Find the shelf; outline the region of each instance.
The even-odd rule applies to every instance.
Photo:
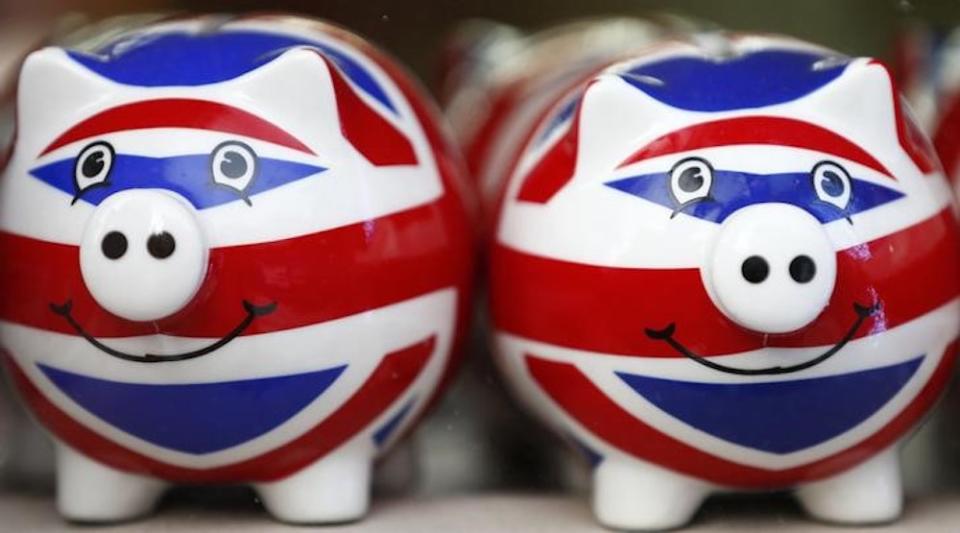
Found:
[[[376,498],[370,516],[364,521],[335,528],[336,533],[364,532],[369,533],[442,532],[499,533],[504,531],[557,533],[602,530],[594,524],[585,498],[571,494],[540,495],[500,492],[425,498]],[[247,531],[272,532],[299,530],[273,522],[255,502],[251,493],[236,488],[206,491],[181,491],[168,498],[154,516],[132,523],[103,529],[112,533],[167,531],[186,531],[199,532],[230,531],[234,533]],[[704,507],[689,531],[704,532],[732,532],[755,531],[800,532],[837,531],[837,528],[812,522],[785,496],[738,496],[713,499]],[[0,493],[0,532],[49,531],[71,530],[56,514],[50,493]],[[896,524],[883,528],[883,532],[942,533],[957,531],[960,523],[960,494],[914,499],[908,502],[904,517]],[[843,532],[876,531],[876,528],[842,528]],[[84,528],[85,533],[96,531],[101,528]]]

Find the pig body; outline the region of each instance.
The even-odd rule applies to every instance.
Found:
[[[623,529],[660,529],[685,524],[709,493],[725,490],[776,490],[793,488],[808,512],[825,520],[854,523],[891,521],[902,509],[896,444],[930,409],[950,377],[960,320],[958,235],[951,193],[929,144],[903,107],[886,69],[873,59],[851,59],[806,43],[778,37],[709,35],[656,46],[630,60],[599,68],[535,111],[513,159],[483,162],[506,167],[496,178],[490,255],[491,301],[498,365],[516,393],[532,411],[583,452],[593,465],[594,509],[601,523]]]
[[[162,491],[172,483],[244,483],[254,485],[269,510],[280,519],[303,524],[355,520],[367,510],[370,465],[418,420],[454,369],[453,348],[464,324],[471,265],[471,229],[456,158],[446,147],[424,97],[392,62],[350,33],[316,21],[278,16],[210,17],[171,20],[95,36],[68,48],[45,48],[27,58],[19,80],[17,137],[0,186],[0,249],[5,303],[0,311],[0,331],[7,367],[25,400],[57,441],[59,508],[72,521],[124,520],[149,511]]]

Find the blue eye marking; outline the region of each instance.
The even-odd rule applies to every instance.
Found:
[[[824,224],[872,209],[903,197],[903,193],[867,181],[851,178],[851,196],[849,204],[843,210],[818,198],[810,172],[770,174],[755,174],[714,169],[712,187],[707,197],[683,206],[679,205],[671,192],[669,172],[640,175],[617,180],[604,184],[610,187],[661,205],[673,211],[696,217],[710,222],[721,223],[734,212],[745,206],[762,203],[784,203],[794,205],[807,211]]]
[[[89,204],[98,205],[112,194],[129,189],[165,189],[183,195],[196,209],[204,209],[244,199],[323,172],[328,169],[324,167],[277,159],[258,157],[256,174],[245,190],[241,192],[214,182],[211,173],[211,156],[206,154],[156,158],[117,154],[106,182],[78,193],[74,178],[76,158],[70,158],[58,161],[33,169],[30,175],[67,194]]]

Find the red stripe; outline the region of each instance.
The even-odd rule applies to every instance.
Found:
[[[388,74],[406,99],[420,124],[432,150],[444,185],[445,194],[440,204],[445,213],[448,234],[453,236],[451,246],[446,255],[448,261],[463,265],[457,282],[458,292],[455,335],[450,357],[439,384],[427,402],[430,407],[434,406],[455,375],[463,357],[473,302],[472,286],[474,273],[473,269],[479,232],[479,206],[477,202],[478,195],[473,183],[468,177],[465,164],[459,151],[441,129],[442,115],[431,99],[425,96],[428,92],[380,50],[346,30],[325,23],[324,28],[328,34],[354,46]],[[421,411],[421,418],[429,412],[429,408]],[[415,427],[412,423],[407,428]]]
[[[387,355],[359,389],[338,409],[312,429],[289,443],[257,457],[238,463],[212,469],[197,469],[180,467],[161,462],[121,446],[84,427],[48,400],[17,365],[9,355],[5,356],[7,366],[22,395],[45,426],[59,438],[87,456],[116,469],[144,474],[179,483],[212,483],[267,482],[280,480],[319,460],[365,428],[398,399],[420,374],[437,346],[435,336]]]
[[[627,453],[676,471],[721,485],[752,489],[775,489],[788,487],[804,482],[825,478],[857,465],[893,444],[902,437],[927,413],[942,393],[950,377],[956,357],[957,345],[955,340],[946,350],[945,354],[927,383],[906,408],[880,430],[863,440],[836,454],[808,464],[784,470],[772,470],[744,465],[725,460],[684,443],[665,434],[635,417],[611,400],[574,365],[527,356],[526,363],[533,379],[554,402],[586,429],[611,445]]]
[[[567,130],[554,144],[526,176],[518,192],[517,199],[521,201],[540,203],[546,203],[565,185],[573,178],[578,155],[579,134],[582,106],[582,98],[578,98],[574,118]]]
[[[812,150],[835,155],[861,164],[896,179],[879,161],[848,139],[819,126],[798,120],[776,117],[752,116],[726,119],[701,123],[666,134],[656,139],[634,153],[618,166],[622,167],[650,158],[697,149],[731,145],[754,144],[788,146]]]
[[[191,99],[159,99],[126,104],[106,110],[85,120],[68,130],[47,147],[41,155],[77,141],[119,131],[162,128],[191,128],[236,134],[259,139],[307,153],[314,154],[309,148],[282,129],[246,111],[216,102]]]
[[[381,166],[398,165],[417,165],[417,159],[410,141],[387,120],[367,105],[353,90],[335,65],[318,53],[326,64],[330,73],[336,100],[341,130],[347,140],[368,160],[375,165]]]
[[[955,217],[949,208],[907,229],[837,253],[837,283],[832,299],[817,321],[799,332],[780,336],[765,336],[747,331],[727,319],[713,304],[702,283],[699,268],[656,269],[609,268],[562,261],[526,254],[500,244],[492,251],[491,278],[491,306],[495,324],[501,330],[535,340],[567,347],[610,354],[656,357],[680,357],[668,344],[648,338],[644,328],[660,329],[676,322],[678,340],[700,355],[732,354],[768,346],[799,347],[832,345],[839,341],[855,321],[853,303],[882,305],[882,311],[866,321],[858,331],[858,336],[881,332],[918,317],[954,299],[960,292],[960,238]]]
[[[392,215],[324,232],[279,241],[212,249],[207,279],[194,301],[178,314],[157,323],[133,323],[116,317],[98,306],[81,279],[78,247],[37,240],[0,232],[0,284],[0,319],[57,332],[74,334],[67,322],[49,310],[49,304],[72,300],[74,317],[95,337],[118,337],[164,333],[170,335],[217,338],[234,328],[247,315],[241,304],[245,299],[257,304],[278,303],[276,312],[256,319],[244,334],[256,334],[310,325],[381,307],[447,287],[465,288],[470,276],[472,257],[467,235],[449,226],[451,202],[439,202]]]

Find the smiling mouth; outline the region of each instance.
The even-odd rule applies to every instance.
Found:
[[[139,363],[158,363],[184,361],[201,357],[209,354],[221,348],[243,333],[253,322],[256,318],[273,313],[277,307],[276,302],[261,306],[256,306],[244,299],[242,303],[246,315],[242,321],[222,338],[201,349],[185,353],[170,355],[144,354],[139,356],[119,351],[104,344],[88,333],[76,320],[72,314],[73,300],[68,300],[61,305],[51,303],[49,306],[52,312],[63,317],[75,331],[92,345],[108,355],[122,360]]]
[[[672,323],[665,328],[658,330],[647,328],[644,332],[652,339],[665,342],[682,355],[706,367],[722,372],[739,375],[778,375],[801,371],[817,365],[827,360],[840,351],[855,335],[866,319],[876,313],[880,308],[881,304],[877,303],[869,307],[854,303],[853,308],[857,318],[842,339],[832,347],[820,355],[805,362],[789,366],[779,366],[757,369],[743,369],[719,364],[694,353],[674,338],[676,324]]]

